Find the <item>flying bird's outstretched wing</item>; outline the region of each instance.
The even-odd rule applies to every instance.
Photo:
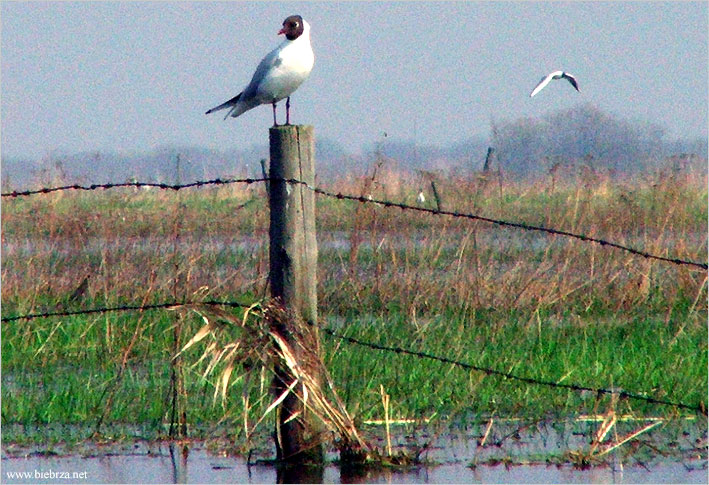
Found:
[[[559,70],[560,71],[555,71],[542,78],[536,87],[534,88],[530,94],[531,98],[544,88],[551,80],[556,79],[566,79],[579,93],[580,91],[576,78],[572,75],[563,71]]]
[[[560,76],[564,73],[561,71],[554,71],[541,79],[540,81],[530,94],[530,97],[532,97],[540,91],[556,76]]]
[[[572,75],[568,73],[564,72],[561,76],[568,80],[575,89],[579,92],[580,92],[580,90],[576,78]]]

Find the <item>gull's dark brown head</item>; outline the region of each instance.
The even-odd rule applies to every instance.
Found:
[[[303,33],[304,29],[304,23],[302,17],[299,15],[293,15],[286,18],[283,23],[283,28],[277,34],[284,34],[288,40],[295,40]]]

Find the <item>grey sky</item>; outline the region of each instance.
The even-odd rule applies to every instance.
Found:
[[[140,151],[170,145],[231,149],[265,142],[272,112],[267,105],[225,122],[219,114],[204,116],[204,111],[236,94],[247,84],[259,60],[283,39],[276,34],[284,17],[297,12],[309,21],[316,60],[311,77],[292,97],[292,122],[314,124],[318,136],[337,140],[352,152],[379,139],[383,131],[393,138],[413,138],[414,127],[422,144],[446,144],[489,132],[490,121],[534,117],[587,102],[621,117],[654,122],[666,127],[671,137],[707,137],[708,23],[707,2],[657,3],[458,2],[414,3],[367,2],[275,3],[267,2],[35,3],[1,2],[1,79],[2,155],[40,158],[57,150],[71,152],[90,150],[121,152]],[[528,94],[542,76],[555,69],[566,69],[578,78],[582,93],[557,80],[532,99]],[[278,120],[285,119],[282,102]]]

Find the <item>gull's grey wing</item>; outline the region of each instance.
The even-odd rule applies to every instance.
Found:
[[[271,70],[279,65],[281,61],[279,55],[280,47],[278,47],[265,56],[260,62],[248,86],[244,90],[243,94],[244,94],[243,100],[247,101],[256,96],[258,92],[259,85],[268,75]]]

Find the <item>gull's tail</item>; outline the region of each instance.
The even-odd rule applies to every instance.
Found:
[[[233,108],[238,102],[242,94],[243,93],[239,93],[238,95],[227,101],[215,107],[208,110],[205,114],[209,114],[223,109],[229,108]],[[227,118],[231,112],[231,109],[227,115]]]

